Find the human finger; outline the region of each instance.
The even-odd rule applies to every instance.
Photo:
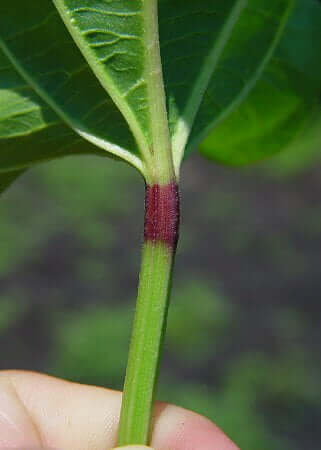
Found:
[[[30,372],[9,371],[1,373],[0,380],[0,450],[8,448],[28,449],[87,450],[107,450],[115,447],[117,440],[117,431],[121,401],[121,393],[107,389],[73,383],[48,376]],[[152,443],[153,450],[237,450],[237,446],[215,425],[207,419],[197,414],[179,407],[167,404],[157,404]]]

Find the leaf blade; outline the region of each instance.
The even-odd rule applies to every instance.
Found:
[[[164,89],[159,49],[158,28],[158,0],[111,0],[107,2],[103,0],[83,0],[80,5],[77,0],[52,0],[71,35],[103,87],[113,100],[125,118],[135,138],[143,157],[146,168],[145,176],[149,181],[167,183],[174,177]]]
[[[143,171],[142,165],[135,142],[125,122],[117,108],[99,84],[73,42],[50,0],[36,1],[24,8],[24,3],[20,0],[15,0],[0,7],[0,44],[3,51],[24,80],[42,100],[46,104],[59,116],[60,122],[64,122],[80,135],[95,144],[115,155],[121,157]],[[88,151],[92,151],[93,146],[88,145]],[[4,86],[0,80],[0,89]]]
[[[191,125],[194,121],[202,100],[202,92],[203,90],[203,95],[212,76],[216,66],[227,42],[240,15],[247,4],[247,0],[237,0],[228,13],[226,20],[213,46],[205,60],[203,65],[192,91],[188,102],[183,112],[181,117],[176,125],[176,130],[172,137],[173,151],[176,166],[179,166],[182,155],[189,137]]]
[[[142,45],[142,41],[144,33],[142,19],[143,6],[141,0],[116,2],[112,0],[107,4],[102,1],[96,1],[93,8],[91,1],[84,0],[81,5],[76,0],[53,0],[56,7],[71,35],[88,62],[101,84],[111,97],[129,124],[143,152],[148,154],[148,144],[151,140],[149,119],[146,113],[147,94],[146,83],[144,76],[144,51]],[[120,72],[127,72],[131,73],[128,77],[118,76]],[[103,36],[114,36],[115,40],[111,42]],[[128,44],[130,40],[136,41],[134,45]],[[130,98],[132,91],[135,95],[133,99]],[[123,46],[123,40],[128,41]],[[129,95],[128,101],[124,100]],[[99,43],[95,40],[99,37]]]
[[[224,110],[228,107],[232,110],[233,102],[242,90],[244,96],[250,91],[271,55],[281,34],[293,3],[292,0],[274,0],[270,2],[263,0],[248,0],[248,6],[237,1],[214,2],[206,0],[186,4],[183,0],[170,1],[162,0],[160,4],[160,27],[161,45],[165,82],[167,92],[169,116],[172,137],[175,147],[175,165],[177,171],[181,162],[184,144],[188,134],[187,153],[189,153],[215,123],[219,114],[216,108],[210,110],[212,96],[219,99]],[[211,59],[213,73],[207,86],[203,86],[204,96],[197,114],[193,113],[195,124],[184,116],[187,101],[199,75],[200,67],[206,65],[209,56],[215,47],[224,26],[233,15],[233,11],[237,12],[235,24],[232,19],[229,35],[217,60]],[[176,133],[177,123],[186,121],[183,139]],[[244,92],[243,79],[250,82]],[[254,51],[254,44],[258,44],[258,50]]]
[[[315,0],[304,1],[300,0],[288,24],[282,39],[276,52],[266,69],[261,79],[245,102],[205,140],[201,147],[201,152],[207,157],[215,160],[224,164],[239,165],[253,163],[289,147],[292,141],[299,140],[305,135],[305,129],[310,127],[310,122],[314,120],[316,110],[320,109],[321,81],[321,7]],[[296,48],[298,42],[301,47],[301,52]]]

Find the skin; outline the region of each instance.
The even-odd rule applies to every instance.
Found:
[[[7,371],[0,373],[0,450],[16,449],[23,450],[35,450],[39,449],[54,450],[106,450],[114,448],[117,440],[117,425],[120,411],[121,393],[111,390],[68,382],[45,375],[29,372]],[[195,413],[169,404],[159,403],[156,409],[155,425],[152,444],[154,450],[237,450],[238,448],[217,426],[207,419]],[[145,450],[150,447],[129,446],[122,449],[135,450]]]

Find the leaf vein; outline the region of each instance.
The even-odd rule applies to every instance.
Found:
[[[102,15],[112,16],[121,17],[131,17],[140,15],[140,12],[136,11],[135,12],[127,11],[112,11],[103,9],[87,7],[79,7],[77,8],[71,9],[71,14],[77,13],[75,14],[86,12],[96,13]]]

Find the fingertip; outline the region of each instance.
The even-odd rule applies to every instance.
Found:
[[[239,450],[239,447],[228,438],[223,431],[210,420],[196,413],[171,405],[163,405],[158,412],[159,416],[155,427],[152,445],[159,450]]]

